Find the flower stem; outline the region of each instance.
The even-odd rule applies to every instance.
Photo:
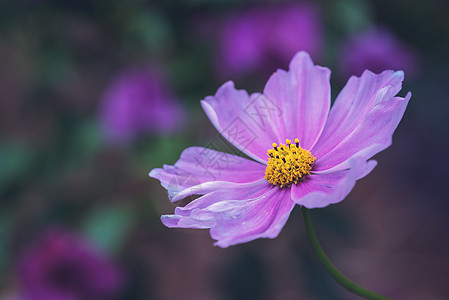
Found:
[[[328,273],[342,286],[346,289],[351,292],[367,299],[378,300],[388,300],[390,299],[383,296],[361,287],[345,277],[344,275],[339,272],[333,264],[328,258],[321,247],[316,235],[313,227],[309,210],[303,206],[302,211],[304,218],[305,225],[308,237],[311,245],[316,255]]]

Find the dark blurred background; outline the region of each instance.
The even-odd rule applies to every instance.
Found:
[[[225,80],[233,80],[238,88],[259,92],[275,68],[284,68],[297,50],[308,50],[315,63],[329,67],[333,72],[331,81],[334,99],[350,75],[359,75],[366,68],[379,72],[385,69],[405,70],[405,83],[400,95],[412,90],[412,100],[395,134],[393,146],[375,157],[380,163],[371,174],[359,182],[349,196],[340,204],[311,211],[317,233],[327,254],[341,271],[359,284],[395,299],[449,299],[449,258],[448,133],[449,3],[443,0],[316,1],[312,2],[273,1],[269,2],[198,0],[192,1],[94,0],[2,0],[0,4],[0,299],[40,300],[117,299],[357,299],[335,283],[322,268],[309,247],[300,210],[296,208],[279,237],[273,240],[259,240],[227,249],[215,247],[207,231],[166,229],[160,222],[159,215],[172,212],[174,208],[158,181],[147,176],[152,168],[174,163],[184,148],[193,145],[206,146],[220,138],[202,111],[199,101],[214,92]]]

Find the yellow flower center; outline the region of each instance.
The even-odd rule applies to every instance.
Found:
[[[265,173],[265,178],[270,183],[274,185],[279,185],[281,188],[293,184],[291,183],[297,184],[298,181],[306,175],[309,175],[312,168],[312,166],[316,159],[309,151],[304,149],[299,146],[299,139],[295,138],[295,144],[291,144],[289,139],[286,140],[286,145],[273,143],[273,149],[269,149],[267,153],[269,157]]]

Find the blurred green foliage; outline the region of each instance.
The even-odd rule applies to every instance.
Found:
[[[119,206],[103,207],[103,206],[93,210],[87,215],[83,225],[82,233],[87,237],[100,249],[106,253],[115,254],[114,252],[117,251],[125,240],[128,232],[132,224],[133,218],[133,213],[131,208],[124,205]]]

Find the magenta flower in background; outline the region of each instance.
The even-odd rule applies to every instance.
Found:
[[[108,139],[118,142],[125,142],[130,141],[142,135],[152,133],[164,133],[171,132],[179,128],[184,116],[180,104],[168,86],[162,75],[158,72],[141,69],[130,69],[121,73],[110,83],[105,92],[103,98],[100,112],[101,124],[103,131]]]
[[[304,50],[308,52],[314,57],[319,55],[323,37],[319,12],[317,8],[311,4],[301,3],[294,3],[281,5],[256,7],[231,16],[225,21],[219,34],[220,46],[217,59],[218,71],[225,76],[233,76],[248,72],[261,71],[273,72],[279,66],[286,66],[293,55],[300,50]]]
[[[50,231],[35,245],[26,252],[21,259],[18,272],[22,294],[21,299],[30,300],[94,300],[103,299],[114,294],[120,290],[122,282],[122,276],[119,270],[112,262],[86,242],[73,234],[59,229]]]
[[[291,61],[289,71],[278,70],[270,77],[262,93],[249,94],[245,91],[235,89],[233,82],[228,82],[219,88],[216,94],[205,98],[202,102],[203,109],[215,127],[230,142],[253,160],[200,147],[186,148],[175,165],[151,170],[150,176],[158,179],[168,191],[171,201],[176,202],[190,195],[202,195],[183,207],[176,207],[174,214],[162,216],[162,222],[169,227],[192,228],[207,228],[218,246],[226,247],[260,238],[275,238],[284,226],[295,204],[311,208],[323,207],[343,200],[354,186],[356,181],[370,173],[377,163],[369,158],[391,145],[393,133],[401,119],[411,96],[409,92],[405,98],[395,96],[401,89],[404,75],[402,71],[384,71],[378,75],[366,70],[361,77],[351,77],[330,110],[330,69],[315,66],[307,53],[299,52]]]
[[[412,75],[416,72],[417,64],[416,56],[412,49],[406,46],[400,41],[389,31],[385,28],[372,28],[357,35],[346,41],[341,48],[341,73],[346,76],[353,74],[360,74],[367,69],[377,73],[387,69],[401,69]]]

